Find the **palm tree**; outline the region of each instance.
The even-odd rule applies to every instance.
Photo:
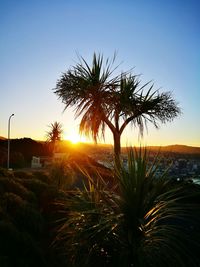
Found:
[[[62,124],[56,121],[55,122],[50,124],[48,127],[50,128],[48,132],[47,130],[46,136],[47,142],[51,144],[52,148],[53,152],[54,151],[56,143],[56,142],[61,141],[63,131]]]
[[[157,129],[160,123],[165,123],[173,120],[176,116],[180,114],[180,109],[170,92],[161,93],[157,90],[153,90],[153,85],[149,82],[142,86],[138,75],[133,75],[132,71],[124,72],[119,75],[113,75],[117,67],[113,67],[115,55],[112,60],[107,59],[106,62],[101,54],[97,55],[94,53],[91,66],[90,67],[84,58],[80,58],[80,62],[63,74],[58,81],[54,91],[65,105],[65,110],[69,107],[75,106],[75,117],[83,116],[80,123],[80,132],[92,136],[95,141],[99,138],[104,136],[106,126],[110,129],[113,135],[115,162],[118,167],[120,163],[121,144],[120,142],[123,131],[130,124],[139,127],[141,135],[148,122],[152,123]]]

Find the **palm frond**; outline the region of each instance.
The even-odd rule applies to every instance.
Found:
[[[62,137],[63,129],[63,128],[62,124],[56,121],[55,122],[50,124],[48,127],[50,128],[49,131],[46,132],[46,138],[48,142],[52,142],[55,143],[56,141],[60,141]]]
[[[120,132],[122,132],[128,123],[135,126],[139,128],[139,132],[143,135],[144,129],[147,128],[148,122],[152,123],[156,128],[159,128],[159,123],[165,123],[172,120],[181,113],[180,109],[177,102],[173,98],[171,92],[159,93],[159,90],[153,90],[153,84],[147,83],[141,87],[135,92],[137,87],[140,85],[138,81],[134,84],[129,83],[131,82],[125,83],[124,82],[125,88],[122,90],[126,92],[127,98],[124,97],[122,93],[122,99],[120,100],[123,104],[120,108],[121,115],[124,120],[121,127]],[[147,91],[148,92],[144,92],[144,89],[150,85],[150,86]],[[129,77],[125,79],[130,79]]]

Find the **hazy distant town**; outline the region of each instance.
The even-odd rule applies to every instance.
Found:
[[[172,152],[166,151],[162,152],[162,150],[159,152],[159,148],[156,150],[150,151],[150,163],[152,163],[155,158],[156,154],[160,153],[159,167],[157,168],[156,173],[159,178],[168,168],[168,173],[170,177],[175,178],[178,180],[189,179],[195,179],[200,181],[200,154],[198,153],[186,152],[188,151],[180,152]],[[93,153],[91,153],[92,157],[96,159],[100,163],[109,168],[113,166],[114,162],[113,161],[113,156],[112,151],[106,150],[101,151],[97,151]],[[128,153],[125,148],[122,154],[122,159],[124,167],[128,169]]]
[[[34,167],[46,168],[51,162],[53,157],[60,157],[72,151],[83,153],[84,157],[89,157],[105,167],[109,168],[113,168],[114,164],[113,155],[113,147],[110,145],[98,145],[82,143],[74,146],[69,144],[71,143],[64,140],[62,146],[58,150],[56,155],[52,155],[49,151],[48,148],[44,142],[38,142],[29,138],[24,138],[20,139],[13,139],[11,145],[11,165],[14,169],[31,167],[36,168]],[[160,148],[158,147],[151,147],[147,148],[149,152],[149,163],[151,164],[157,155],[159,154],[159,166],[156,171],[156,175],[159,177],[168,169],[169,176],[178,180],[188,179],[192,179],[196,181],[200,180],[200,148],[187,146],[175,145],[177,146],[169,146]],[[0,166],[5,168],[7,160],[7,140],[0,139]],[[125,168],[128,168],[128,148],[122,148],[122,161]]]

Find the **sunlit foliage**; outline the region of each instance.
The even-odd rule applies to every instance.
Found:
[[[92,177],[88,175],[89,186],[82,190],[69,195],[64,199],[57,203],[60,208],[61,219],[57,222],[57,234],[54,244],[60,254],[65,255],[68,266],[121,266],[149,266],[164,266],[168,267],[183,266],[198,266],[200,259],[198,252],[200,248],[199,242],[200,234],[199,228],[200,222],[200,212],[199,208],[200,198],[200,190],[199,186],[189,183],[180,183],[167,178],[167,172],[161,177],[156,177],[156,171],[158,164],[158,158],[152,164],[148,160],[148,156],[146,151],[141,150],[138,152],[131,151],[129,155],[128,169],[123,168],[118,171],[118,179],[112,189],[108,188],[106,183],[101,176],[98,181],[93,182]]]
[[[54,152],[55,152],[56,148],[56,145],[61,141],[63,132],[63,128],[62,124],[56,121],[55,122],[50,124],[49,127],[50,128],[49,131],[46,132],[46,139],[49,145],[51,151]]]

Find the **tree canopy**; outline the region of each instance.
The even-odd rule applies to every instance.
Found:
[[[63,131],[62,124],[56,121],[53,123],[51,123],[48,127],[50,128],[48,132],[47,130],[46,137],[48,142],[51,142],[56,143],[54,142],[59,141],[61,140]]]
[[[57,82],[56,87],[54,91],[64,104],[66,109],[69,107],[75,107],[75,118],[81,116],[80,128],[80,132],[87,135],[91,135],[96,142],[99,138],[104,137],[106,125],[110,129],[113,135],[115,159],[119,162],[120,150],[121,146],[120,141],[122,133],[128,124],[133,125],[139,128],[140,133],[143,134],[144,129],[150,121],[157,129],[161,123],[165,123],[171,121],[181,113],[177,103],[174,99],[171,92],[161,92],[158,90],[154,90],[154,85],[150,82],[142,84],[140,79],[140,75],[135,75],[132,70],[115,74],[118,66],[114,66],[115,56],[111,59],[104,59],[103,55],[94,53],[91,65],[88,64],[85,59],[81,57],[79,62],[62,75]]]

